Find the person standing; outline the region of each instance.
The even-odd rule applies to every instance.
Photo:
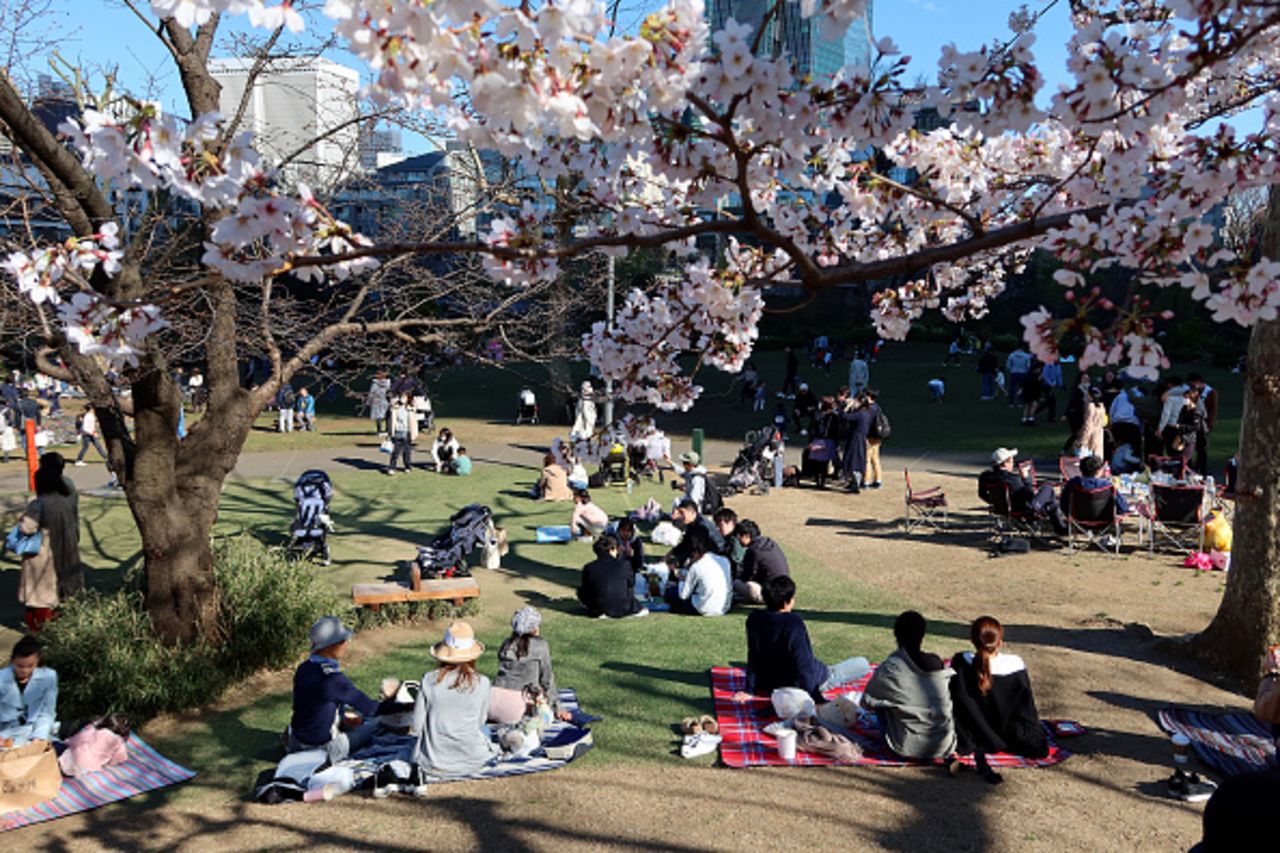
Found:
[[[869,384],[869,367],[862,350],[858,349],[855,353],[850,365],[848,377],[848,385],[853,396],[859,395]]]
[[[84,571],[79,552],[78,496],[73,482],[64,475],[65,460],[59,453],[51,452],[42,455],[35,475],[37,500],[32,504],[39,503],[40,527],[48,531],[54,568],[57,574],[58,593],[59,599],[66,599],[83,589]]]
[[[292,387],[288,381],[283,381],[276,397],[276,402],[278,410],[278,432],[286,433],[294,431],[294,420],[296,397]]]
[[[6,403],[0,403],[0,453],[5,464],[9,461],[9,454],[18,448],[18,430],[22,423],[22,416],[13,405]]]
[[[873,413],[867,404],[865,398],[858,398],[851,409],[842,415],[849,429],[848,436],[842,455],[842,476],[847,481],[846,489],[852,493],[860,493],[867,467],[867,441],[873,417]]]
[[[1007,357],[1006,366],[1009,376],[1009,406],[1016,406],[1023,401],[1020,395],[1020,391],[1030,369],[1033,357],[1027,350],[1025,343],[1020,342],[1015,350]]]
[[[366,400],[370,418],[374,421],[375,433],[381,434],[390,432],[389,414],[390,410],[390,380],[386,372],[381,370],[376,373],[369,390]]]
[[[193,368],[188,384],[193,411],[199,411],[204,404],[207,397],[204,386],[204,378],[199,368]]]
[[[384,472],[389,475],[394,474],[398,460],[402,463],[404,472],[410,472],[412,464],[412,447],[410,432],[412,413],[408,406],[407,397],[402,394],[396,397],[387,418],[390,439],[392,443],[392,451]]]
[[[1104,436],[1106,421],[1106,410],[1103,405],[1101,388],[1094,387],[1089,389],[1089,400],[1086,406],[1084,419],[1079,431],[1072,440],[1072,450],[1079,456],[1091,456],[1106,459],[1104,452]]]
[[[990,343],[986,343],[978,360],[977,370],[981,378],[981,401],[990,401],[994,399],[996,374],[998,370],[998,360],[991,348]]]
[[[882,487],[882,469],[880,459],[880,449],[883,442],[888,436],[886,432],[887,421],[878,402],[878,390],[869,388],[862,393],[871,414],[868,427],[865,476],[864,481],[868,488],[878,489]]]
[[[91,405],[80,419],[79,427],[81,446],[79,453],[75,461],[77,467],[85,466],[84,458],[91,445],[104,459],[108,456],[98,440],[97,432],[96,413]]]
[[[1199,373],[1191,373],[1188,377],[1188,386],[1199,393],[1199,406],[1203,414],[1199,432],[1197,433],[1193,467],[1195,471],[1203,476],[1208,474],[1208,444],[1209,436],[1216,427],[1219,407],[1219,395],[1215,388],[1208,385]]]
[[[789,345],[785,347],[786,359],[786,374],[777,397],[785,397],[789,395],[793,398],[796,393],[798,385],[798,374],[799,362],[793,347]]]
[[[1090,375],[1083,371],[1078,374],[1074,385],[1069,395],[1067,404],[1063,413],[1069,428],[1068,449],[1075,436],[1079,434],[1083,427],[1087,411],[1087,406],[1090,399]]]

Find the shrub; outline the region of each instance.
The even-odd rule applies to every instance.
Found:
[[[294,663],[306,651],[308,628],[324,614],[348,615],[335,590],[306,564],[286,560],[278,549],[269,549],[249,536],[239,536],[219,541],[214,548],[215,571],[221,595],[217,639],[175,648],[159,642],[143,606],[143,595],[134,587],[108,594],[86,592],[67,601],[43,634],[47,663],[60,673],[59,713],[64,720],[84,718],[111,711],[121,711],[140,721],[162,711],[188,708],[213,701],[232,683],[263,668],[279,668]]]

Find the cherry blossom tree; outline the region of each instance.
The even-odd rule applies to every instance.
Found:
[[[44,170],[76,238],[59,246],[35,245],[10,257],[9,269],[31,299],[61,320],[49,333],[78,380],[96,394],[87,364],[94,358],[126,367],[142,406],[162,407],[171,393],[148,355],[148,341],[166,321],[162,302],[140,298],[143,263],[122,249],[100,186],[160,188],[201,207],[202,272],[189,283],[233,314],[236,285],[270,288],[282,276],[340,282],[390,258],[446,252],[479,254],[489,275],[516,294],[557,277],[565,260],[588,252],[664,246],[686,257],[683,280],[627,294],[614,326],[597,325],[582,341],[585,351],[622,399],[685,409],[699,398],[698,369],[739,370],[752,351],[767,284],[783,282],[815,291],[851,282],[906,280],[876,293],[874,319],[881,335],[900,339],[926,310],[957,320],[982,317],[1005,277],[1038,248],[1057,258],[1064,300],[1024,317],[1025,336],[1038,356],[1052,362],[1066,332],[1083,338],[1080,366],[1122,365],[1134,376],[1153,376],[1166,365],[1148,292],[1185,287],[1217,320],[1247,326],[1274,321],[1280,301],[1280,260],[1239,255],[1219,241],[1212,213],[1231,193],[1276,183],[1278,1],[1270,0],[1070,0],[1069,81],[1049,95],[1034,54],[1038,10],[1011,15],[1008,33],[986,45],[944,47],[934,83],[906,81],[906,62],[888,38],[876,43],[871,69],[848,67],[829,79],[799,78],[787,56],[770,53],[762,25],[733,21],[711,34],[701,0],[668,0],[630,34],[616,35],[597,0],[327,0],[321,9],[335,32],[376,75],[369,94],[381,103],[444,116],[459,140],[501,153],[596,211],[584,235],[555,228],[555,206],[530,204],[496,220],[482,238],[464,243],[426,239],[371,243],[334,218],[305,188],[286,192],[254,156],[250,139],[216,117],[216,83],[202,70],[221,16],[245,13],[253,25],[293,32],[319,23],[315,10],[275,0],[151,0],[189,99],[190,117],[92,110],[65,127],[72,152],[25,123],[15,93],[0,89],[0,114],[16,141]],[[866,0],[800,0],[800,12],[835,32],[863,13]],[[1119,302],[1101,299],[1089,285],[1091,276],[1118,266],[1131,272],[1132,292]],[[184,598],[166,632],[179,636],[178,621],[206,613],[210,580],[196,596],[166,586],[153,599]],[[1237,646],[1252,655],[1277,637],[1274,620],[1255,624]],[[949,123],[928,133],[914,130],[914,115],[925,106],[939,110]],[[1250,383],[1258,412],[1276,406],[1274,383]],[[722,257],[699,257],[695,240],[715,234],[727,245]],[[1240,133],[1226,119],[1247,109],[1259,117],[1256,133]],[[244,434],[217,438],[228,470]],[[243,395],[246,413],[272,393],[270,383]],[[158,494],[134,506],[147,539],[141,511],[170,506]],[[1242,501],[1240,526],[1270,522]],[[346,328],[316,338],[315,353]],[[163,551],[147,546],[149,573]]]

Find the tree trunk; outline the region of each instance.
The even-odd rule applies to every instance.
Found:
[[[1270,645],[1280,643],[1280,319],[1257,323],[1252,332],[1248,349],[1241,430],[1232,562],[1222,603],[1210,625],[1193,640],[1193,649],[1251,688],[1257,681],[1261,656]],[[1268,219],[1262,245],[1262,255],[1272,258],[1280,257],[1280,186],[1270,189]]]

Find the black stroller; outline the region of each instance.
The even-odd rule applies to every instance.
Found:
[[[291,529],[292,537],[288,552],[297,559],[310,559],[324,565],[330,565],[330,553],[326,535],[334,529],[329,514],[329,507],[333,492],[331,480],[324,471],[312,469],[305,472],[299,477],[294,486],[295,516]]]
[[[773,481],[773,470],[775,431],[772,427],[765,427],[758,431],[747,432],[744,444],[737,455],[731,469],[728,481],[728,488],[734,493],[743,493],[755,488],[766,493]]]
[[[519,425],[524,423],[537,424],[539,420],[539,409],[534,392],[529,388],[525,387],[518,393],[518,403],[515,423]]]
[[[426,546],[419,546],[415,562],[422,580],[471,576],[466,560],[474,548],[486,541],[492,526],[492,514],[488,506],[472,503],[450,517],[450,528]]]

